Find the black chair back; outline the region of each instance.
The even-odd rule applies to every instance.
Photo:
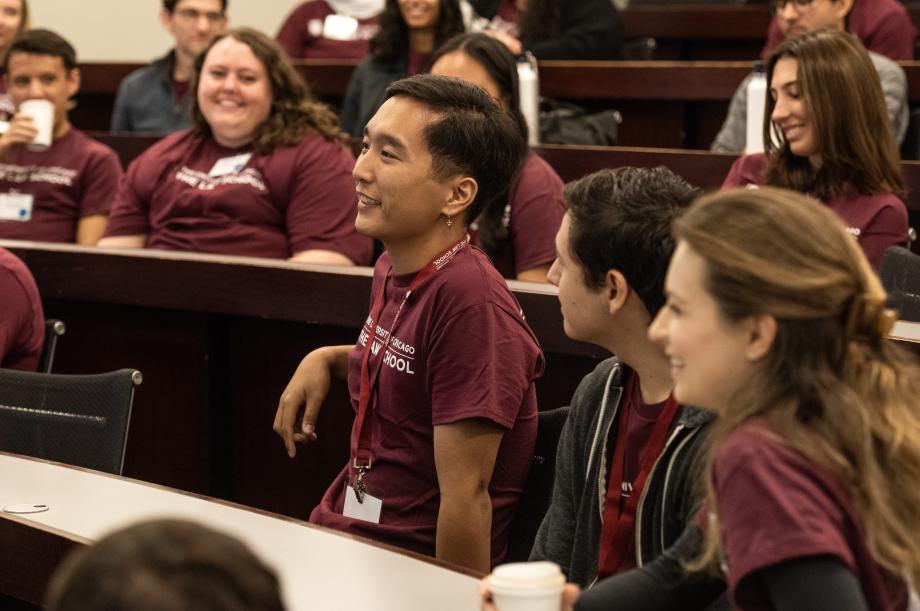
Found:
[[[64,375],[26,372],[0,368],[0,450],[118,474],[122,471],[134,390],[143,380],[138,370],[126,369],[98,375]]]
[[[550,505],[553,489],[557,448],[560,436],[568,415],[569,407],[565,406],[556,409],[539,412],[537,436],[533,461],[515,516],[510,526],[508,548],[505,561],[510,562],[526,561],[529,557],[539,527]]]
[[[889,305],[898,311],[900,320],[920,322],[920,255],[915,254],[902,247],[893,246],[886,249],[879,271],[881,281],[888,294]]]

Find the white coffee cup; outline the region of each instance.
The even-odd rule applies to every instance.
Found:
[[[489,582],[493,601],[498,611],[559,611],[561,607],[562,593],[565,582],[565,577],[556,563],[545,561],[533,562],[510,563],[496,567],[490,575]]]
[[[41,99],[30,99],[21,103],[19,107],[19,112],[32,118],[34,125],[39,132],[36,136],[27,146],[28,149],[34,151],[46,151],[51,145],[52,141],[54,112],[55,108],[53,103],[47,100]]]

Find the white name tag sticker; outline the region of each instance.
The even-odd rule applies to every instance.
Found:
[[[31,217],[33,205],[33,195],[24,193],[0,193],[0,220],[9,221],[29,221]]]
[[[251,157],[253,153],[246,153],[220,159],[216,162],[209,172],[209,177],[218,177],[238,173],[244,169]]]
[[[357,36],[358,22],[356,18],[339,15],[328,15],[325,19],[323,26],[323,37],[328,39],[346,41],[351,40],[355,40]]]
[[[346,517],[379,524],[382,508],[382,499],[377,498],[369,494],[365,494],[363,502],[358,502],[354,489],[351,485],[346,484],[345,499],[343,511],[343,515]]]

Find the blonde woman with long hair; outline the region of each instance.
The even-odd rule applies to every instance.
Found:
[[[731,190],[703,198],[675,225],[677,246],[666,281],[667,302],[649,331],[670,356],[677,400],[718,412],[705,474],[707,524],[697,568],[707,567],[724,573],[731,603],[738,609],[907,609],[909,584],[920,584],[920,540],[917,516],[920,498],[920,369],[912,356],[886,338],[895,316],[886,306],[886,295],[857,242],[827,207],[790,191],[766,188],[757,190]]]

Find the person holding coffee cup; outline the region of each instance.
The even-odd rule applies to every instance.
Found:
[[[112,194],[116,189],[122,174],[120,162],[114,151],[72,127],[68,117],[69,101],[80,89],[80,75],[73,47],[59,35],[48,30],[37,29],[25,32],[12,43],[4,61],[6,89],[17,110],[0,142],[0,238],[60,242],[94,245],[103,234]]]

